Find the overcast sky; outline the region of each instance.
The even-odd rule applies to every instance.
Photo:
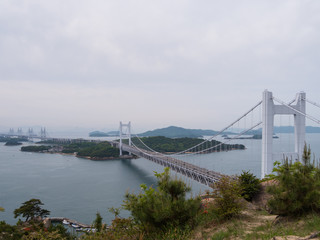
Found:
[[[267,89],[283,101],[291,101],[297,92],[305,91],[309,99],[320,103],[320,60],[320,0],[263,0],[259,1],[171,0],[152,1],[148,0],[56,0],[52,1],[34,0],[0,0],[0,126],[4,129],[11,127],[32,126],[45,126],[49,129],[69,128],[117,129],[120,121],[131,122],[136,131],[146,130],[174,125],[188,128],[219,129],[231,122],[261,100],[263,91]]]

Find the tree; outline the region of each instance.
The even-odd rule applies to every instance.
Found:
[[[273,198],[268,201],[268,204],[273,213],[285,216],[285,215],[294,216],[303,214],[314,211],[319,213],[320,209],[320,171],[319,166],[315,166],[315,162],[311,163],[311,150],[305,145],[302,159],[302,163],[298,161],[294,162],[285,159],[283,163],[284,164],[276,163],[274,171],[277,175],[274,178],[276,183],[268,188],[268,192],[272,194]]]
[[[57,231],[49,232],[51,231],[45,231],[41,229],[37,231],[33,231],[28,234],[29,235],[25,235],[20,239],[25,240],[61,240],[67,240],[68,238],[63,236]]]
[[[242,193],[241,194],[246,200],[251,202],[254,196],[260,191],[261,187],[260,181],[258,178],[248,171],[243,171],[241,175],[239,177],[240,185],[242,189]]]
[[[214,209],[219,217],[222,219],[229,219],[239,214],[244,207],[242,200],[241,194],[242,190],[238,179],[227,176],[223,176],[221,179],[213,184],[213,192],[214,204]]]
[[[97,232],[101,232],[99,231],[103,230],[103,225],[102,221],[103,219],[98,211],[96,214],[96,219],[94,221],[93,225],[96,230],[97,228]]]
[[[158,187],[155,189],[151,187],[148,188],[144,183],[141,186],[142,191],[139,195],[127,193],[125,197],[124,206],[123,204],[124,209],[131,211],[131,214],[134,220],[146,230],[151,231],[159,229],[163,230],[169,227],[175,226],[184,228],[187,225],[192,225],[201,207],[201,201],[199,197],[186,199],[186,193],[190,192],[191,188],[182,181],[177,179],[171,179],[169,173],[169,168],[165,168],[164,173],[154,173],[158,180],[157,183]]]
[[[30,200],[23,203],[21,207],[14,210],[14,217],[16,218],[19,216],[25,217],[27,222],[29,219],[33,220],[37,218],[37,217],[41,217],[41,218],[45,217],[50,214],[50,211],[41,208],[41,204],[42,205],[44,204],[38,199],[30,199]]]
[[[18,230],[17,226],[12,226],[8,224],[4,221],[0,221],[0,239],[20,240],[22,236],[23,235],[21,231]]]

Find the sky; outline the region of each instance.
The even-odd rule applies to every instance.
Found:
[[[319,103],[320,47],[320,0],[253,0],[231,1],[202,0],[198,1],[184,0],[135,0],[57,0],[53,1],[33,0],[0,0],[0,130],[22,127],[42,126],[52,131],[63,129],[77,129],[114,130],[119,127],[119,121],[126,123],[131,120],[133,131],[139,132],[173,125],[188,128],[219,130],[239,117],[262,99],[262,93],[266,88],[283,101],[291,101],[297,92],[305,91],[308,99]],[[320,111],[313,110],[312,116],[320,118]]]

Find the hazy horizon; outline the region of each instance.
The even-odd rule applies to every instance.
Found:
[[[119,128],[119,121],[126,123],[131,120],[134,133],[173,125],[186,128],[221,129],[239,117],[262,99],[262,93],[266,88],[283,101],[288,102],[295,98],[295,93],[305,91],[308,99],[319,103],[320,47],[320,1],[277,0],[245,0],[241,2],[206,0],[200,2],[190,1],[127,1],[104,0],[86,1],[61,1],[20,0],[22,1],[0,1],[0,105],[1,109],[0,128],[7,131],[11,128],[39,126],[45,127],[50,131],[58,129],[73,129],[114,130]],[[308,114],[320,119],[319,110],[308,106]],[[290,121],[280,119],[284,125]]]

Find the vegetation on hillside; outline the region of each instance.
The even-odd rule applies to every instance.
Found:
[[[119,157],[119,149],[115,148],[112,146],[107,142],[101,142],[99,143],[86,141],[88,142],[83,142],[67,144],[63,146],[62,154],[63,153],[76,153],[76,156],[83,157],[98,158],[96,159],[103,158],[114,158]]]
[[[271,198],[268,203],[271,210],[275,213],[288,218],[278,218],[262,210],[256,210],[251,203],[246,202],[244,198],[251,201],[260,189],[260,181],[252,174],[243,170],[241,176],[223,177],[213,185],[213,190],[208,192],[202,201],[199,196],[187,197],[187,193],[192,189],[179,179],[171,177],[168,168],[162,173],[155,173],[157,180],[157,187],[141,185],[141,193],[126,193],[122,208],[131,212],[131,218],[119,218],[119,209],[112,209],[115,218],[107,229],[99,212],[93,224],[97,231],[84,234],[81,239],[85,240],[112,239],[181,239],[271,239],[277,236],[295,235],[300,236],[305,236],[309,234],[308,239],[320,236],[320,173],[319,166],[310,160],[311,150],[305,147],[302,162],[292,162],[287,159],[282,163],[276,163],[273,176],[269,176],[274,184],[268,190],[271,194]],[[0,236],[11,236],[11,239],[73,239],[60,229],[45,229],[39,218],[48,215],[49,211],[41,208],[42,204],[39,199],[30,199],[14,212],[16,217],[21,216],[26,218],[24,222],[20,221],[14,226],[9,225],[4,222],[0,222]]]
[[[61,225],[51,226],[47,228],[42,221],[44,217],[50,214],[50,211],[42,208],[43,204],[39,199],[31,199],[21,204],[23,205],[14,210],[14,214],[15,218],[20,217],[26,218],[23,222],[20,218],[16,225],[12,225],[8,224],[4,221],[0,221],[0,239],[9,240],[21,240],[19,239],[28,240],[42,240],[46,239],[57,240],[69,240],[76,239]]]
[[[119,157],[119,149],[113,147],[107,142],[102,142],[90,147],[81,148],[77,153],[77,156],[87,156],[93,158],[115,157]]]
[[[53,147],[51,146],[42,145],[40,146],[32,145],[30,146],[25,146],[21,147],[21,151],[30,152],[46,152]]]
[[[25,146],[21,147],[21,151],[34,152],[50,152],[55,153],[59,152],[68,154],[72,154],[76,153],[76,156],[81,157],[86,157],[94,159],[115,158],[119,157],[119,150],[113,147],[107,142],[102,142],[98,143],[96,142],[82,141],[84,142],[66,144],[62,144],[57,147],[56,145],[50,146],[46,145],[36,146],[35,145],[29,146]]]
[[[248,171],[243,171],[239,178],[240,185],[242,190],[241,195],[244,199],[250,202],[252,201],[252,200],[255,196],[261,189],[261,186],[260,181],[258,178]]]
[[[152,149],[158,152],[179,152],[183,151],[203,142],[203,139],[195,138],[170,138],[159,136],[155,137],[144,137],[140,138],[144,143]],[[245,146],[241,144],[221,144],[221,142],[214,140],[212,140],[205,143],[206,148],[213,148],[204,152],[205,153],[233,150],[236,149],[245,149]],[[132,141],[137,147],[148,150],[141,142],[138,138],[132,138]],[[127,142],[127,140],[123,142]]]
[[[182,181],[176,178],[172,179],[169,174],[169,168],[166,168],[163,173],[156,173],[157,181],[157,189],[153,188],[152,186],[148,187],[144,184],[141,185],[142,192],[138,194],[130,193],[126,193],[123,208],[130,211],[135,223],[139,224],[143,229],[149,232],[165,230],[169,227],[178,227],[182,229],[188,226],[193,226],[197,215],[201,206],[201,202],[199,197],[186,199],[186,194],[190,192],[191,188]]]
[[[0,136],[0,142],[7,142],[11,141],[22,142],[27,142],[28,140],[28,138],[26,137],[14,137],[4,136]]]
[[[22,145],[22,143],[14,139],[12,139],[8,141],[5,143],[5,146],[15,146]]]
[[[43,203],[38,199],[30,199],[30,200],[23,203],[20,208],[14,210],[14,217],[16,218],[20,216],[26,218],[26,222],[30,220],[34,220],[40,217],[41,218],[45,217],[50,214],[50,211],[43,209],[42,208]]]
[[[302,163],[298,161],[294,162],[285,159],[282,165],[278,162],[277,162],[273,171],[277,174],[272,177],[276,183],[268,188],[269,193],[271,193],[273,197],[268,203],[269,206],[273,213],[285,216],[287,215],[294,216],[305,214],[311,212],[320,212],[320,172],[319,165],[314,162],[316,161],[311,162],[311,150],[305,145],[302,159]]]
[[[170,138],[185,138],[183,137],[196,138],[206,136],[211,136],[217,133],[216,131],[211,130],[191,129],[186,129],[181,127],[171,126],[170,127],[159,129],[157,129],[139,134],[139,136],[150,137],[158,136],[162,136]]]
[[[95,147],[98,143],[86,141],[87,142],[72,143],[68,144],[64,144],[63,147],[62,153],[73,153],[78,152],[83,149],[91,149]]]

